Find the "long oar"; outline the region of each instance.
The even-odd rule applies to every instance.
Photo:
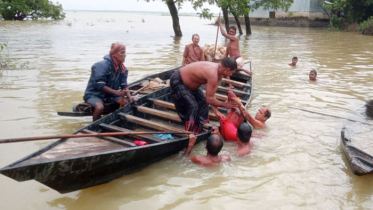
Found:
[[[290,108],[299,110],[303,111],[317,114],[321,115],[328,116],[336,118],[345,119],[350,121],[357,122],[368,125],[372,125],[373,127],[373,124],[368,123],[357,120],[341,117],[329,114],[323,113],[318,112],[309,110],[296,107],[288,106],[288,108]]]
[[[217,32],[215,45],[214,54],[213,58],[215,59],[217,44],[218,37],[219,31],[219,25],[218,23]],[[219,13],[219,19],[220,17],[220,11]]]
[[[44,140],[51,139],[68,138],[72,138],[91,137],[95,137],[114,136],[135,135],[157,134],[190,134],[192,133],[187,131],[183,132],[176,132],[168,131],[154,132],[150,131],[148,132],[115,132],[87,134],[79,134],[61,135],[49,136],[29,137],[20,138],[6,139],[2,139],[1,138],[0,143],[5,143],[24,142],[29,141]]]

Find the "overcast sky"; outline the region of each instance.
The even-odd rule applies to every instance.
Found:
[[[154,0],[156,1],[151,0],[149,3],[144,0],[51,0],[54,2],[58,2],[62,5],[64,10],[114,10],[119,11],[117,10],[130,11],[146,11],[165,12],[169,12],[167,5],[161,0]],[[178,11],[181,13],[192,13],[196,12],[192,7],[190,3],[188,2],[183,5],[181,10]],[[211,12],[218,13],[220,10],[215,6],[205,5],[209,7]]]

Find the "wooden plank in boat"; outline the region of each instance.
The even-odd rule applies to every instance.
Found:
[[[218,91],[226,92],[231,91],[233,92],[239,97],[246,95],[249,95],[249,93],[242,91],[234,89],[231,89],[226,87],[218,86]]]
[[[176,110],[176,108],[174,104],[166,101],[155,99],[148,99],[152,101],[154,105],[156,105],[171,109]],[[210,119],[219,120],[219,119],[215,114],[210,112],[209,115],[209,117]]]
[[[159,110],[150,108],[148,107],[142,106],[137,107],[138,111],[149,114],[164,118],[164,119],[169,120],[167,119],[172,120],[178,122],[182,122],[181,118],[179,117],[177,113],[172,113]],[[205,123],[203,126],[203,127],[208,128],[212,127],[214,125],[208,124],[210,123]]]
[[[151,128],[158,130],[165,131],[183,132],[187,132],[183,129],[181,129],[173,127],[168,125],[164,125],[150,121],[145,119],[127,114],[121,113],[117,113],[120,115],[124,117],[129,122],[130,122],[141,125],[146,127]],[[182,135],[184,134],[179,134]]]
[[[143,106],[139,106],[138,108],[137,106],[137,110],[144,113],[150,114],[161,117],[167,119],[174,120],[172,121],[182,122],[182,121],[179,116],[175,113],[171,113],[155,109],[150,108]]]
[[[225,78],[223,78],[221,82],[225,83],[229,83],[233,85],[234,86],[243,88],[244,87],[251,87],[251,85],[249,84],[244,83],[233,80],[229,80]]]
[[[98,126],[107,130],[119,132],[133,132],[133,130],[128,129],[120,127],[113,125],[102,123]],[[157,138],[151,135],[131,135],[131,137],[154,142],[164,142],[165,140]]]
[[[215,98],[218,99],[225,101],[229,98],[225,95],[215,93]],[[247,103],[245,102],[240,99],[243,104]],[[203,91],[206,95],[206,91],[204,90]]]
[[[106,140],[122,145],[131,147],[138,146],[132,142],[125,140],[113,137],[107,136],[103,137],[99,137],[101,138],[105,140]],[[81,129],[81,132],[86,133],[94,134],[98,134],[97,132],[91,131],[87,129],[83,129],[82,131]]]

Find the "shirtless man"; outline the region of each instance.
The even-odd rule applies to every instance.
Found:
[[[297,63],[298,59],[297,57],[293,57],[292,59],[292,63],[291,63],[287,65],[295,67]]]
[[[223,56],[218,59],[213,59],[213,61],[220,61],[228,57],[232,57],[236,60],[238,68],[236,69],[239,71],[243,71],[251,76],[253,72],[243,69],[243,58],[240,53],[239,46],[239,39],[235,36],[236,34],[236,28],[235,26],[231,26],[229,30],[229,34],[226,33],[222,24],[220,16],[219,15],[218,22],[220,29],[222,35],[230,40],[228,43],[226,51],[224,56]],[[233,89],[233,85],[230,84],[229,87]],[[229,77],[226,78],[229,79]]]
[[[214,113],[218,115],[217,111],[217,107],[224,107],[229,108],[236,107],[239,105],[220,101],[215,98],[215,94],[217,90],[219,82],[221,81],[223,76],[229,76],[233,74],[237,67],[236,61],[232,58],[226,58],[220,64],[205,61],[195,62],[181,68],[173,73],[170,80],[171,97],[174,103],[179,116],[185,124],[185,130],[197,133],[201,133],[203,124],[208,122],[209,104],[212,106]],[[200,88],[200,86],[206,84],[206,96]]]
[[[221,136],[216,134],[212,134],[207,140],[206,148],[207,152],[206,156],[200,155],[196,155],[192,157],[191,156],[191,161],[199,165],[206,166],[212,166],[216,165],[221,162],[226,162],[231,160],[229,155],[218,155],[218,154],[223,146],[223,140]],[[189,140],[188,147],[185,154],[189,155],[194,145],[197,138],[194,134],[190,134],[189,136]]]
[[[205,58],[203,49],[198,45],[199,41],[199,35],[197,34],[193,34],[192,38],[192,42],[194,43],[185,46],[185,51],[184,49],[183,57],[182,66],[195,62],[200,61],[205,61]]]
[[[311,70],[309,74],[309,80],[312,81],[317,81],[317,71],[315,70]]]
[[[253,118],[250,114],[245,108],[241,106],[240,109],[243,114],[244,118],[255,128],[259,128],[259,129],[267,127],[265,123],[266,120],[270,118],[271,114],[271,112],[268,107],[267,107],[263,105],[258,111],[256,114],[255,118]]]

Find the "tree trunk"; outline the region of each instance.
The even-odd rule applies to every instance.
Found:
[[[248,35],[252,34],[251,29],[250,22],[249,13],[248,13],[244,15],[245,19],[246,33],[246,35]]]
[[[177,9],[173,0],[166,0],[166,3],[169,9],[170,13],[172,17],[174,33],[175,33],[175,36],[180,37],[182,36],[182,33],[180,27],[178,13]]]
[[[231,12],[235,19],[239,32],[240,36],[241,35],[243,34],[240,22],[237,15],[235,14],[237,13],[233,13],[231,9]]]
[[[226,7],[224,8],[222,8],[224,20],[225,22],[226,32],[229,33],[229,21],[228,12],[228,8]]]

